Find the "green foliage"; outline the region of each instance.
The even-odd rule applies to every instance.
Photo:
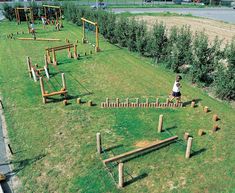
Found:
[[[127,47],[128,37],[129,33],[128,29],[129,25],[129,20],[125,17],[120,17],[116,24],[115,30],[115,34],[118,44],[123,47]]]
[[[137,30],[138,24],[134,18],[129,21],[128,34],[127,44],[128,50],[136,52],[134,51],[137,51],[136,38],[137,40],[136,34],[137,36]]]
[[[2,5],[3,9],[3,14],[7,20],[8,19],[10,21],[12,21],[15,17],[15,13],[14,8],[7,3],[5,3]]]
[[[225,53],[227,60],[226,66],[224,63],[220,63],[216,73],[215,81],[214,86],[215,84],[216,93],[219,98],[229,100],[235,100],[235,37],[234,37],[231,43],[226,46]]]
[[[146,24],[142,21],[142,23],[141,21],[137,27],[136,32],[136,44],[137,50],[140,54],[144,56],[145,55],[146,57],[147,43],[149,42],[148,39],[149,37],[147,32],[147,28]]]

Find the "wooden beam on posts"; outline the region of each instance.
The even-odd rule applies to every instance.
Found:
[[[123,163],[119,163],[118,165],[118,169],[119,177],[118,187],[121,188],[124,186],[124,164]]]
[[[120,160],[120,159],[135,155],[135,154],[139,154],[145,152],[147,150],[158,147],[158,146],[163,145],[174,141],[179,138],[178,137],[178,136],[174,136],[160,141],[158,142],[153,143],[142,148],[139,148],[135,150],[124,153],[114,157],[103,160],[104,165],[105,164],[115,161]]]
[[[100,154],[102,153],[102,149],[101,138],[101,134],[99,133],[96,134],[97,148],[97,153]]]
[[[163,117],[162,113],[159,117],[158,129],[158,133],[161,133],[162,132],[163,124]]]
[[[190,158],[191,149],[192,145],[193,137],[189,137],[187,143],[187,145],[185,157],[186,159]]]

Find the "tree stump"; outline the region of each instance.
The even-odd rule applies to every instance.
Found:
[[[198,135],[201,136],[205,134],[205,132],[201,129],[198,130]]]
[[[213,116],[213,120],[216,121],[220,120],[219,119],[217,114],[214,114]]]
[[[206,105],[204,108],[204,112],[206,113],[210,110],[209,109]]]
[[[93,105],[91,100],[88,101],[88,106],[91,107]]]
[[[67,100],[63,100],[63,104],[65,107],[68,103],[68,101]]]
[[[77,104],[81,104],[81,98],[77,98]]]

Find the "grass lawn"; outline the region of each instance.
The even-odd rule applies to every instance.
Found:
[[[227,104],[209,97],[206,92],[194,87],[183,79],[182,85],[183,101],[189,103],[186,107],[175,109],[101,109],[100,104],[108,97],[113,99],[117,97],[123,100],[128,97],[132,99],[139,97],[143,101],[147,97],[153,100],[158,97],[162,100],[166,99],[173,86],[175,74],[153,64],[150,60],[110,44],[101,38],[100,46],[103,52],[85,55],[84,52],[93,49],[90,45],[81,45],[82,29],[66,22],[62,31],[56,32],[51,29],[43,30],[41,26],[37,26],[37,37],[60,38],[62,42],[19,41],[6,39],[5,35],[22,30],[26,31],[26,24],[17,25],[13,22],[2,21],[0,25],[0,90],[5,108],[5,113],[11,145],[15,153],[13,160],[16,172],[22,183],[19,192],[71,192],[101,193],[108,192],[209,192],[233,192],[235,187],[234,178],[234,129],[235,111]],[[79,60],[68,59],[64,50],[57,54],[58,68],[50,67],[53,76],[45,85],[47,91],[60,90],[61,84],[60,71],[65,73],[70,98],[68,106],[63,106],[62,102],[54,102],[43,105],[39,82],[35,83],[28,76],[26,61],[26,56],[30,56],[33,62],[43,66],[44,48],[64,44],[66,37],[72,42],[78,39],[78,51],[81,55]],[[175,143],[163,148],[127,161],[124,165],[126,173],[125,177],[126,185],[124,189],[117,189],[113,180],[101,161],[101,157],[96,154],[96,132],[101,132],[104,148],[116,147],[102,155],[102,159],[123,153],[137,148],[136,144],[142,142],[150,142],[166,138],[172,135],[178,135],[181,140],[185,132],[189,132],[194,138],[193,145],[193,155],[190,160],[185,160],[185,142]],[[215,113],[219,115],[220,119],[217,123],[221,129],[213,134],[211,130],[214,124],[212,117]],[[164,114],[164,133],[157,133],[158,116]],[[76,104],[76,97],[81,97],[83,101],[93,100],[98,106],[88,107],[86,103],[80,105]],[[192,99],[198,99],[197,107],[193,109],[189,106]],[[206,135],[199,137],[197,134],[199,129],[205,129]],[[117,182],[117,166],[111,169]],[[202,112],[205,105],[209,107],[211,111],[207,113]],[[17,37],[32,37],[28,33]]]

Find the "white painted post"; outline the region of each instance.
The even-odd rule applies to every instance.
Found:
[[[192,145],[193,138],[191,137],[188,138],[188,139],[186,151],[186,155],[185,156],[187,159],[190,158],[190,154]]]
[[[97,150],[98,154],[101,154],[102,152],[101,137],[101,134],[99,133],[96,134],[97,144]]]
[[[158,131],[158,133],[161,133],[163,125],[163,116],[162,113],[159,117]]]
[[[124,186],[124,167],[123,163],[119,163],[118,166],[119,176],[119,180],[118,187],[121,188]]]

